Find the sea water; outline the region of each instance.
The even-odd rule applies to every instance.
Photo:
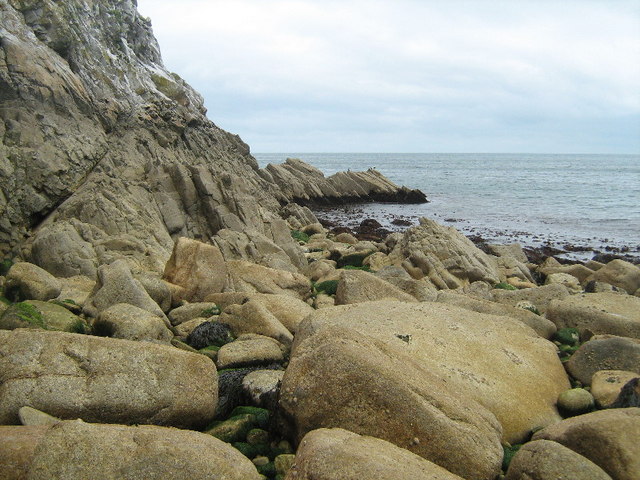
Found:
[[[262,167],[269,163],[281,163],[288,157],[299,158],[318,168],[327,176],[342,170],[358,171],[375,168],[395,183],[422,190],[431,202],[419,205],[376,204],[358,205],[358,216],[375,218],[389,228],[392,218],[403,217],[415,222],[421,215],[456,228],[468,235],[479,235],[491,242],[518,242],[530,246],[552,245],[561,247],[568,244],[580,247],[602,249],[606,247],[622,249],[635,256],[640,256],[640,155],[522,154],[351,153],[271,153],[254,155]]]

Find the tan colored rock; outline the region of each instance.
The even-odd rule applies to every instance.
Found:
[[[176,336],[184,339],[199,325],[209,320],[203,317],[197,317],[190,320],[184,322],[173,327],[173,330]]]
[[[330,308],[335,306],[335,297],[328,295],[324,293],[319,293],[314,300],[314,305],[315,309]]]
[[[591,380],[591,392],[597,404],[600,408],[608,408],[618,397],[622,388],[631,380],[640,376],[637,372],[618,370],[599,370],[594,373]]]
[[[72,276],[74,277],[63,278],[59,278],[62,287],[61,292],[57,299],[60,301],[71,300],[81,307],[82,307],[93,290],[95,286],[95,280],[85,276]]]
[[[353,270],[345,270],[341,272],[335,299],[337,305],[351,304],[383,299],[391,299],[406,302],[417,302],[416,298],[411,295],[406,293],[387,281],[383,280],[368,272]]]
[[[304,437],[297,452],[294,465],[289,471],[284,480],[333,480],[337,479],[352,480],[368,479],[387,480],[407,479],[420,480],[462,480],[459,476],[452,474],[443,468],[389,442],[376,438],[357,434],[338,428],[313,430]]]
[[[594,280],[600,282],[604,282],[623,289],[632,296],[640,287],[640,267],[619,259],[615,259],[608,263],[603,267],[598,270],[586,279],[587,282]]]
[[[419,301],[435,301],[437,297],[438,292],[432,284],[424,279],[420,280],[413,279],[402,267],[389,265],[383,268],[375,273],[376,277],[380,278],[394,285],[404,292],[409,294]]]
[[[217,379],[215,365],[204,356],[188,353],[172,347],[132,341],[56,332],[28,330],[0,331],[0,424],[18,424],[18,411],[25,404],[61,418],[82,418],[88,421],[128,423],[147,423],[191,427],[207,424],[213,417],[217,400]]]
[[[5,296],[17,300],[39,300],[44,301],[58,297],[61,291],[61,284],[56,278],[45,270],[33,264],[25,262],[17,262],[11,268],[6,276],[5,291]]]
[[[415,304],[382,301],[343,306],[318,311],[305,320],[297,333],[290,361],[282,385],[281,406],[295,421],[298,438],[318,427],[340,427],[390,441],[440,465],[459,475],[482,479],[499,466],[495,461],[503,455],[495,450],[498,437],[511,442],[521,441],[535,427],[552,423],[561,419],[554,407],[558,394],[570,386],[553,344],[536,335],[531,329],[512,319],[481,314],[447,305],[426,302]],[[464,452],[464,459],[451,452]],[[536,385],[535,395],[531,391],[531,385]]]
[[[251,400],[253,405],[265,408],[270,407],[269,402],[276,400],[280,389],[280,385],[284,374],[284,370],[254,370],[246,375],[242,381],[242,389]]]
[[[434,286],[439,289],[453,289],[467,285],[475,281],[480,280],[494,284],[499,282],[500,276],[496,263],[487,255],[475,247],[473,243],[452,227],[444,227],[429,219],[421,218],[419,226],[408,229],[389,255],[396,264],[408,260],[413,267],[418,267]]]
[[[559,443],[585,457],[598,466],[614,479],[619,480],[637,480],[640,467],[640,408],[623,408],[597,411],[571,418],[550,426],[534,434],[533,440],[550,440]]]
[[[11,305],[0,315],[0,329],[12,330],[18,328],[40,328],[51,330],[79,333],[84,333],[89,329],[86,323],[83,319],[72,313],[63,306],[53,303],[34,300],[30,300],[20,303]]]
[[[188,303],[174,309],[169,312],[168,317],[172,325],[177,325],[196,318],[207,318],[211,316],[210,312],[214,312],[219,310],[219,306],[214,302],[202,302]]]
[[[543,317],[525,309],[471,297],[450,291],[440,291],[437,298],[438,302],[454,305],[475,312],[501,316],[506,316],[512,318],[521,322],[533,329],[537,334],[546,339],[550,339],[557,330],[554,324],[550,321]]]
[[[589,331],[595,334],[609,334],[629,337],[640,338],[640,298],[628,295],[621,295],[613,293],[589,293],[569,297],[551,302],[546,316],[560,328],[575,327],[581,332]]]
[[[530,270],[526,263],[520,261],[510,256],[505,256],[497,258],[497,263],[501,274],[505,277],[513,277],[517,278],[521,281],[535,284],[535,283]]]
[[[548,275],[545,281],[545,285],[554,284],[559,284],[565,286],[570,293],[579,293],[583,291],[582,287],[580,284],[579,279],[572,275],[567,273],[553,273]]]
[[[284,359],[284,346],[274,339],[266,336],[251,334],[245,334],[239,336],[235,341],[223,345],[218,352],[216,363],[218,369],[234,368],[264,364],[265,365],[274,362],[282,362]]]
[[[527,280],[523,280],[523,279],[517,276],[511,276],[506,279],[506,283],[518,289],[531,289],[537,287],[535,283]]]
[[[134,276],[142,285],[151,298],[158,304],[164,313],[166,313],[171,309],[172,303],[172,295],[169,283],[163,280],[158,276],[145,272],[143,273],[139,273]]]
[[[610,476],[598,466],[586,458],[561,444],[554,441],[544,440],[537,440],[524,444],[512,459],[505,480],[557,480],[561,479],[582,480],[612,480]]]
[[[45,434],[35,451],[29,474],[29,480],[42,480],[55,478],[71,480],[82,480],[96,477],[105,480],[118,480],[126,478],[202,480],[216,478],[227,480],[259,480],[260,476],[251,462],[233,447],[209,435],[193,431],[147,425],[133,426],[89,424],[81,421],[64,421],[50,428]]]
[[[529,288],[522,290],[515,291],[496,289],[492,291],[494,301],[503,304],[515,306],[522,301],[527,301],[533,304],[543,315],[547,310],[548,306],[552,300],[562,299],[570,295],[566,287],[556,284],[533,288]]]
[[[227,281],[225,285],[225,292],[261,293],[270,294],[280,294],[292,296],[302,299],[308,298],[311,293],[311,288],[310,281],[303,275],[282,270],[278,270],[254,264],[244,261],[226,261],[228,272]]]
[[[273,338],[286,345],[291,345],[293,340],[293,336],[289,330],[258,300],[250,300],[241,305],[236,304],[228,306],[219,317],[220,322],[229,325],[236,336],[247,333],[252,333],[267,336]]]
[[[592,337],[587,343],[582,344],[565,365],[570,374],[584,385],[590,385],[593,375],[599,370],[620,370],[633,371],[640,375],[640,339],[602,335]]]
[[[26,426],[31,425],[53,425],[61,421],[59,418],[50,415],[46,413],[28,406],[23,406],[25,407],[20,408],[18,413],[21,424]]]
[[[207,295],[223,291],[226,279],[227,271],[224,259],[218,247],[183,237],[176,241],[172,254],[165,268],[163,278],[169,282],[184,287],[183,299],[192,302],[202,302]]]
[[[43,439],[49,427],[47,426],[0,426],[0,469],[1,475],[4,480],[27,480],[29,477],[29,471],[34,455],[36,448]]]
[[[595,271],[587,267],[579,264],[569,265],[563,265],[559,264],[554,266],[550,266],[545,268],[542,267],[538,268],[538,271],[543,274],[548,276],[554,274],[559,274],[559,273],[571,275],[573,277],[577,279],[580,284],[584,284],[587,278],[593,274]]]
[[[589,261],[585,263],[585,267],[595,272],[605,266],[605,264],[594,260],[589,260]]]
[[[102,311],[93,323],[93,333],[96,335],[138,341],[144,341],[165,344],[169,344],[173,337],[173,333],[169,329],[162,318],[148,312],[135,306],[127,304],[116,304]]]
[[[349,233],[344,232],[335,236],[334,241],[336,242],[345,243],[350,245],[354,245],[358,243],[358,240],[353,235]]]
[[[336,261],[328,260],[319,260],[309,263],[310,264],[301,271],[306,276],[312,281],[316,282],[321,278],[330,275],[335,272],[336,268]]]
[[[514,259],[523,264],[528,262],[528,259],[521,246],[519,243],[512,243],[514,244],[498,245],[494,245],[492,244],[488,245],[490,251],[495,255],[499,257],[510,257]]]

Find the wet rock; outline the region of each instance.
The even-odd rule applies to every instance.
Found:
[[[640,378],[633,378],[624,385],[615,401],[611,404],[611,408],[619,408],[640,407]]]
[[[231,329],[228,324],[218,321],[203,321],[196,326],[187,336],[186,343],[192,347],[199,350],[208,346],[212,345],[220,347],[234,340]]]

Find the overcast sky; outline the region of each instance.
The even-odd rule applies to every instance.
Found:
[[[640,153],[640,0],[531,0],[438,0],[137,0],[141,14],[150,17],[167,68],[178,73],[204,96],[209,116],[218,126],[241,136],[255,152],[517,152],[562,153]]]

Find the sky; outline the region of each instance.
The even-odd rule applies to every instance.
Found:
[[[640,153],[640,0],[203,0],[137,0],[140,13],[150,18],[167,68],[181,76],[204,96],[209,118],[220,127],[240,136],[256,152],[471,152],[588,153]]]

